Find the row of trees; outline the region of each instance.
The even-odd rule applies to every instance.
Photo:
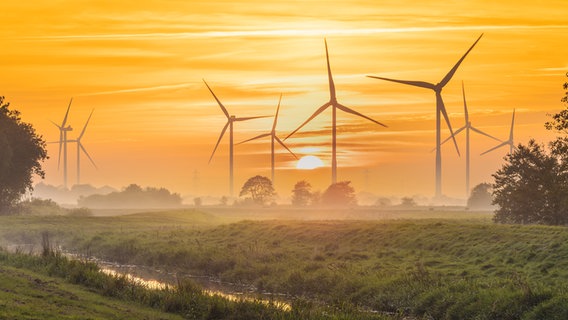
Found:
[[[331,185],[322,193],[318,191],[312,191],[312,185],[308,182],[303,180],[296,183],[292,192],[292,205],[299,206],[318,205],[322,204],[332,206],[352,206],[357,204],[354,188],[350,185],[350,181],[343,181]],[[246,197],[249,201],[258,205],[265,205],[272,202],[276,194],[272,182],[269,178],[257,175],[247,180],[241,190],[239,196]]]

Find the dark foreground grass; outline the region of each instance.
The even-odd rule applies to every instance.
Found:
[[[428,219],[345,221],[246,221],[225,224],[220,218],[202,213],[185,211],[116,217],[3,217],[0,229],[4,238],[13,241],[36,241],[41,231],[48,230],[64,248],[124,263],[145,265],[176,272],[212,276],[227,282],[252,284],[258,292],[283,293],[296,304],[296,318],[323,317],[321,306],[326,308],[325,313],[348,319],[376,316],[395,318],[406,316],[428,319],[567,319],[568,313],[568,229],[560,227],[495,225],[484,218],[471,219],[472,215],[461,213],[465,219]],[[378,311],[379,313],[360,313],[359,310]]]
[[[69,283],[60,278],[46,276],[43,272],[37,272],[24,268],[16,268],[6,263],[6,257],[2,253],[2,263],[0,263],[0,319],[130,319],[134,320],[145,319],[184,319],[178,315],[165,313],[155,309],[99,295],[83,287]]]
[[[364,313],[354,310],[348,312],[319,307],[300,301],[294,302],[292,310],[284,310],[270,302],[252,301],[230,301],[216,295],[212,296],[205,294],[201,288],[189,279],[179,280],[176,285],[160,289],[151,289],[137,283],[132,282],[125,276],[112,276],[101,272],[96,264],[84,261],[72,260],[48,249],[38,256],[0,251],[0,318],[5,319],[182,319],[240,319],[244,320],[265,319],[285,320],[292,319],[365,319],[387,319],[383,316]],[[89,289],[88,292],[78,286]]]

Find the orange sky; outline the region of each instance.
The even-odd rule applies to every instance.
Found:
[[[277,131],[282,139],[329,99],[323,38],[327,38],[338,101],[389,126],[385,128],[338,111],[338,180],[351,180],[356,189],[382,195],[433,195],[434,181],[435,98],[432,91],[366,78],[365,74],[438,83],[481,33],[485,34],[442,93],[455,130],[464,124],[460,82],[464,80],[472,125],[502,139],[507,139],[512,109],[517,108],[516,142],[526,143],[530,137],[545,142],[553,137],[542,127],[547,115],[561,109],[562,84],[568,67],[568,27],[564,0],[538,1],[402,1],[379,0],[367,1],[140,1],[132,2],[86,1],[36,1],[32,4],[11,0],[0,3],[1,71],[0,92],[49,142],[59,139],[58,129],[49,121],[61,122],[70,97],[74,98],[68,122],[75,128],[69,138],[77,136],[92,108],[96,108],[83,142],[100,169],[96,170],[83,157],[82,182],[100,186],[107,184],[119,188],[131,183],[164,187],[183,194],[228,194],[228,137],[224,138],[211,164],[206,163],[226,119],[203,83],[204,77],[231,113],[240,116],[273,115],[281,92],[283,96]],[[317,155],[327,166],[313,171],[295,170],[295,160],[278,147],[276,188],[282,198],[289,197],[295,181],[306,179],[317,189],[324,190],[330,182],[330,128],[331,110],[326,111],[286,142],[297,155]],[[235,147],[235,191],[252,175],[270,175],[269,139]],[[472,135],[472,185],[491,180],[491,174],[501,166],[506,147],[480,158],[479,154],[495,144],[485,137]],[[459,158],[450,144],[443,147],[443,194],[464,198],[464,157]],[[241,141],[270,130],[272,118],[236,123],[234,140]],[[57,144],[48,146],[51,159],[45,163],[47,184],[62,185],[62,171],[57,170]],[[69,185],[75,182],[75,145],[70,145]],[[463,154],[466,145],[463,135],[457,139]],[[444,125],[443,138],[449,134]]]

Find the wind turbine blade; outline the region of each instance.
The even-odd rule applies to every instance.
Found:
[[[277,108],[276,113],[274,117],[274,120],[271,132],[274,134],[277,123],[279,111],[280,106],[282,97],[282,94],[280,94],[280,96]]]
[[[464,110],[465,119],[466,127],[469,123],[469,118],[468,111],[465,94],[464,83],[462,80],[462,94],[463,98]]]
[[[503,141],[499,139],[484,132],[472,126],[473,127],[470,127],[471,130],[476,132],[480,134],[488,137],[500,142],[502,142]]]
[[[379,122],[356,111],[352,109],[338,103],[334,105],[341,110],[347,113],[353,114],[371,121],[375,123],[384,127],[388,127],[382,123]]]
[[[442,80],[439,84],[439,86],[444,87],[451,79],[455,73],[462,62],[469,53],[474,47],[481,38],[483,36],[483,32],[479,37],[467,51],[461,58],[448,73]]]
[[[94,111],[94,109],[93,109],[90,114],[80,134],[77,139],[78,140],[80,140],[84,134],[88,124]]]
[[[236,144],[237,145],[238,145],[254,140],[269,136],[271,136],[271,133],[265,133],[267,134],[262,134],[257,136],[243,141]]]
[[[465,129],[466,129],[466,126],[462,127],[455,131],[452,136],[450,136],[441,142],[441,145],[443,145],[443,144],[451,139],[456,136]]]
[[[498,145],[482,153],[479,155],[483,155],[499,148],[507,145],[509,145],[512,143],[508,140],[506,141],[505,141]]]
[[[50,120],[50,122],[54,124],[55,126],[61,130],[62,128],[62,127],[53,121]]]
[[[292,152],[276,135],[275,137],[276,141],[282,146],[297,159],[298,159],[298,158],[295,153]]]
[[[309,122],[331,105],[331,103],[329,102],[327,102],[318,109],[305,121],[297,128],[284,139],[285,140],[287,139],[299,130]]]
[[[88,153],[84,147],[80,142],[81,141],[77,141],[78,144],[83,152],[87,157],[96,169],[98,170],[98,168],[94,161]]]
[[[460,156],[460,154],[456,139],[455,140],[455,135],[452,129],[450,121],[441,96],[441,93],[437,91],[436,94],[437,106],[438,112],[441,112],[443,116],[450,131],[451,137],[453,140],[458,156]]]
[[[61,125],[61,127],[64,127],[67,121],[70,108],[71,104],[72,104],[73,98],[71,98],[66,112],[65,116]]]
[[[509,139],[511,142],[512,144],[513,138],[513,133],[515,118],[515,110],[514,108],[513,113],[511,125]]]
[[[327,69],[328,73],[328,77],[330,92],[331,101],[335,100],[336,94],[334,82],[332,76],[330,65],[329,58],[327,43],[326,39],[324,38],[325,47],[326,51]]]
[[[220,101],[212,90],[204,79],[202,79],[205,84],[217,102],[228,119],[230,118],[230,116],[228,112],[224,106]]]
[[[210,163],[220,142],[224,134],[230,123],[230,121],[229,120],[223,128],[217,142],[213,151],[211,155],[208,163]]]
[[[427,82],[421,81],[416,81],[400,80],[375,76],[371,76],[369,75],[366,77],[373,78],[388,81],[404,84],[409,85],[425,88],[431,89],[434,90],[436,86],[432,84]]]
[[[257,116],[253,117],[247,117],[239,118],[235,118],[234,121],[245,121],[254,119],[265,118],[272,117],[270,116]]]

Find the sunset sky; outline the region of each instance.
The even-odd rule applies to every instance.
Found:
[[[143,186],[165,187],[185,195],[228,195],[228,134],[224,137],[212,161],[207,163],[226,119],[201,79],[205,79],[231,114],[241,117],[275,114],[279,94],[283,94],[277,131],[282,140],[329,99],[324,42],[326,38],[339,102],[389,126],[385,128],[338,110],[338,180],[351,180],[356,190],[388,196],[434,195],[435,99],[433,91],[365,77],[371,75],[438,83],[478,37],[484,34],[442,93],[454,130],[464,125],[461,84],[464,80],[470,118],[475,127],[506,141],[513,111],[516,107],[515,143],[525,143],[532,137],[544,143],[555,136],[543,128],[548,114],[561,110],[562,87],[568,67],[568,30],[566,0],[530,1],[412,1],[408,0],[276,1],[233,0],[229,1],[35,1],[31,2],[9,0],[0,2],[1,71],[0,92],[47,141],[58,141],[59,131],[50,121],[61,122],[70,99],[74,98],[69,117],[70,139],[76,138],[94,107],[94,114],[82,142],[97,164],[98,171],[82,157],[82,183],[120,188],[134,182]],[[324,167],[312,170],[296,170],[296,161],[285,149],[277,147],[276,188],[281,198],[289,197],[295,182],[306,178],[316,190],[324,190],[330,183],[331,110],[327,110],[285,142],[299,157],[313,155],[323,159]],[[270,177],[270,140],[266,138],[235,147],[235,195],[247,179],[258,174]],[[458,157],[451,143],[443,146],[442,192],[450,197],[465,198],[465,141],[462,133],[457,139],[462,156]],[[488,138],[472,134],[471,185],[492,181],[491,175],[502,165],[507,147],[483,156],[479,154],[497,144]],[[235,143],[271,131],[272,118],[235,123]],[[63,185],[63,171],[57,169],[58,144],[49,144],[45,184]],[[76,182],[75,144],[69,144],[69,186]],[[443,139],[450,131],[443,124]]]

